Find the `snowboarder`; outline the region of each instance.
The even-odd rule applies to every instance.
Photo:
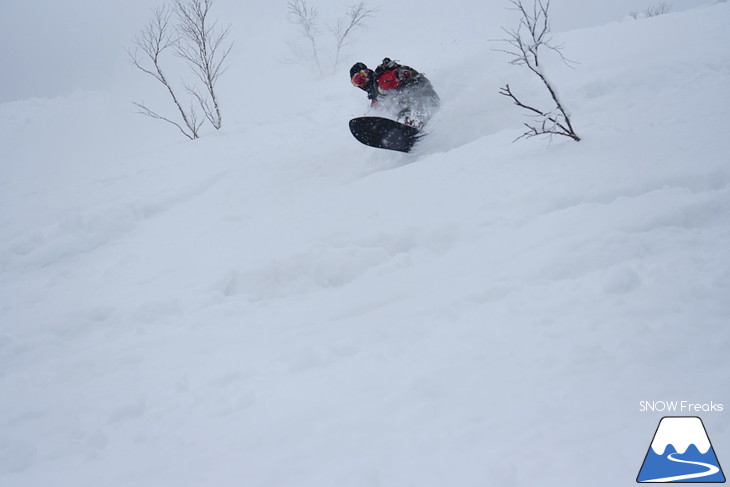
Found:
[[[423,74],[408,66],[402,65],[388,58],[384,58],[382,62],[375,70],[371,70],[362,62],[355,63],[350,70],[350,78],[353,85],[365,91],[373,107],[384,110],[395,116],[396,120],[410,126],[421,129],[439,108],[440,100],[431,83]]]

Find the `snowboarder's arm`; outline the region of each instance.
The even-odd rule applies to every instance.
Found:
[[[378,89],[378,85],[377,81],[373,81],[367,88],[366,91],[368,95],[368,99],[374,104],[376,103],[376,100],[379,94]]]

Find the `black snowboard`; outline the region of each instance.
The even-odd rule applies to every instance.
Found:
[[[404,152],[409,152],[421,135],[419,130],[415,128],[395,121],[390,119],[379,117],[360,117],[350,120],[349,126],[352,133],[357,140],[366,145],[373,147]]]

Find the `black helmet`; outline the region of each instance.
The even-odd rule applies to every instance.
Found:
[[[366,65],[365,64],[361,62],[356,62],[350,69],[350,78],[352,79],[355,74],[363,70],[367,70],[368,69]]]

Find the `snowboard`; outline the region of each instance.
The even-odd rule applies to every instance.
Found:
[[[350,130],[356,139],[367,146],[403,152],[409,152],[422,134],[419,129],[401,123],[387,118],[368,116],[351,119],[349,123]]]

